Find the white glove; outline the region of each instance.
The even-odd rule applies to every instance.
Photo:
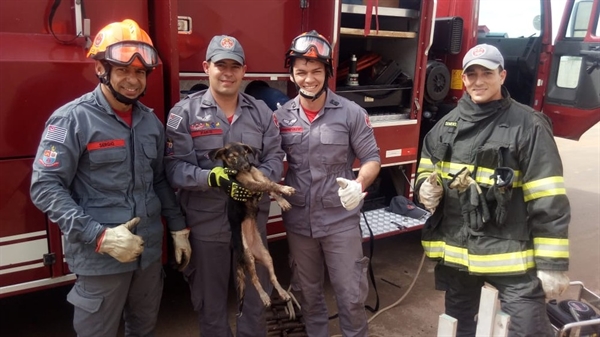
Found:
[[[555,299],[561,295],[568,287],[570,282],[569,278],[564,271],[548,270],[537,270],[537,276],[541,282],[546,295],[546,298],[551,299]]]
[[[419,191],[419,201],[426,209],[432,213],[434,213],[444,192],[443,188],[437,180],[438,176],[436,172],[432,172],[428,178],[421,184]]]
[[[135,217],[127,222],[116,227],[112,228],[107,228],[101,235],[97,242],[97,246],[96,251],[102,254],[107,253],[120,262],[125,263],[135,261],[139,255],[143,252],[144,246],[143,248],[144,241],[140,236],[132,234],[131,231],[140,221],[140,217]]]
[[[176,261],[178,265],[178,270],[180,271],[184,270],[189,263],[191,256],[191,248],[189,238],[190,229],[187,228],[182,230],[176,231],[172,231],[171,234],[173,239],[175,256]]]
[[[344,178],[338,177],[336,180],[339,186],[338,193],[343,207],[347,210],[352,210],[358,206],[367,193],[362,191],[362,184],[354,180],[349,180]]]

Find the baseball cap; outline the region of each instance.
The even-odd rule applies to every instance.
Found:
[[[486,44],[479,44],[469,50],[466,54],[463,59],[463,73],[470,65],[480,65],[486,68],[491,69],[496,69],[500,66],[504,67],[504,60],[502,55],[498,49],[494,46]]]
[[[233,37],[225,35],[219,35],[213,37],[210,42],[207,49],[206,58],[207,61],[216,62],[226,59],[230,59],[235,61],[241,64],[245,64],[245,56],[244,51],[241,45],[238,40]]]
[[[385,209],[386,211],[410,217],[415,219],[419,219],[423,217],[428,212],[418,207],[410,200],[403,196],[396,196],[390,201],[390,206]]]

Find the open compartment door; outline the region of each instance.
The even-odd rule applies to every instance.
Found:
[[[551,59],[551,66],[542,111],[552,119],[555,136],[578,140],[583,133],[600,121],[600,30],[599,26],[600,10],[600,0],[567,0],[561,23],[555,42]]]

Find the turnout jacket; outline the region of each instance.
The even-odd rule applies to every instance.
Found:
[[[83,275],[104,275],[125,272],[146,267],[160,258],[162,251],[163,228],[161,213],[166,217],[169,229],[174,232],[185,228],[185,223],[174,194],[165,177],[163,159],[165,139],[163,126],[152,110],[137,101],[133,106],[131,127],[114,113],[98,85],[95,90],[57,109],[48,119],[33,165],[31,188],[31,198],[34,204],[59,226],[66,240],[64,241],[66,260],[72,272]],[[144,239],[144,251],[136,262],[122,263],[108,255],[95,252],[97,236],[107,227],[115,227],[135,217],[140,217],[142,221],[131,231]]]
[[[221,160],[213,161],[208,154],[230,142],[242,142],[252,147],[255,155],[250,159],[255,166],[272,181],[279,182],[282,178],[284,153],[281,148],[281,138],[271,109],[263,102],[243,93],[238,95],[238,104],[231,124],[218,106],[209,90],[204,90],[185,97],[171,109],[166,128],[167,141],[165,161],[167,176],[171,185],[179,190],[179,196],[188,224],[195,238],[206,241],[229,242],[231,237],[230,227],[227,215],[227,204],[230,197],[219,188],[213,188],[208,185],[208,177],[210,170],[223,164]],[[270,205],[268,193],[264,193],[259,205],[260,218],[267,219]],[[259,229],[264,233],[266,226],[266,221],[258,221]]]
[[[497,275],[520,274],[532,268],[564,271],[568,269],[569,250],[568,243],[568,227],[570,219],[570,207],[564,184],[562,165],[549,120],[545,115],[513,100],[506,89],[502,87],[503,99],[483,104],[475,104],[466,92],[458,102],[458,106],[440,120],[426,136],[424,140],[417,176],[417,190],[433,170],[443,177],[444,195],[434,214],[428,219],[422,232],[422,244],[428,257],[473,274]],[[495,200],[487,202],[493,218],[479,230],[475,230],[464,224],[457,190],[448,188],[448,180],[464,167],[468,168],[485,195],[494,183],[492,177],[495,167],[511,167],[515,173],[512,196],[507,207],[507,220],[501,225],[495,223],[494,212],[497,206]]]
[[[340,198],[337,193],[339,187],[335,177],[342,177],[352,180],[356,178],[352,168],[355,159],[359,159],[361,165],[370,161],[380,162],[379,150],[366,111],[355,103],[337,95],[328,89],[326,103],[311,124],[302,109],[298,97],[289,101],[275,112],[280,128],[282,139],[282,146],[286,154],[288,168],[285,178],[285,184],[296,188],[296,194],[285,198],[293,205],[292,209],[281,214],[287,231],[307,236],[317,238],[345,231],[356,227],[360,221],[360,206],[348,212],[341,204]]]

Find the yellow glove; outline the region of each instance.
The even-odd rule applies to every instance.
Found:
[[[175,258],[178,265],[178,270],[181,271],[185,269],[189,263],[191,256],[191,248],[189,238],[190,229],[187,228],[179,231],[172,231],[171,234],[173,239],[174,247]]]
[[[219,187],[223,189],[231,198],[237,201],[245,202],[252,196],[252,192],[242,186],[232,177],[229,176],[237,173],[237,171],[226,168],[220,167],[215,167],[210,171],[208,179],[208,185],[212,187]]]
[[[135,228],[140,221],[140,217],[135,217],[127,222],[116,227],[112,228],[107,228],[101,235],[97,241],[97,245],[96,252],[103,254],[107,253],[120,262],[125,263],[135,261],[139,255],[143,252],[144,246],[143,248],[144,240],[139,236],[131,233],[131,229]]]

